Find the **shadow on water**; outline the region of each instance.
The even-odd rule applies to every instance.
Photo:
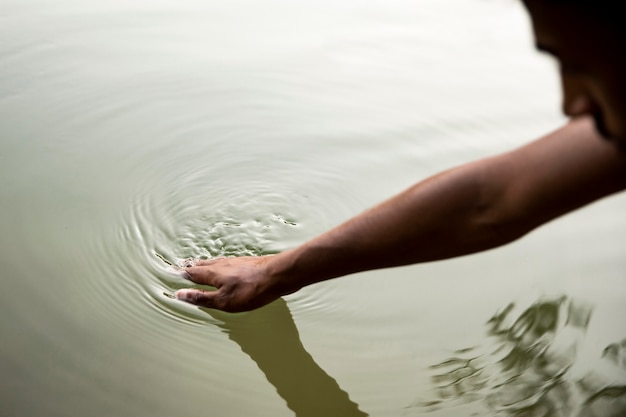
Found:
[[[447,406],[482,401],[491,414],[502,416],[529,417],[601,417],[626,416],[626,339],[605,348],[598,362],[589,370],[577,375],[573,370],[578,363],[577,354],[590,320],[592,309],[587,305],[564,297],[537,301],[518,315],[514,314],[516,305],[511,304],[487,321],[488,335],[495,343],[485,347],[473,347],[456,351],[454,356],[430,367],[434,374],[431,378],[434,388],[433,399],[419,403],[413,406],[424,411],[435,411]]]
[[[298,331],[286,302],[281,299],[255,311],[235,315],[212,310],[203,310],[210,316],[222,322],[220,326],[230,339],[237,343],[245,353],[251,357],[297,417],[317,417],[322,416],[361,417],[369,415],[360,410],[357,404],[351,400],[346,392],[342,390],[338,383],[319,366],[305,349],[300,340]]]

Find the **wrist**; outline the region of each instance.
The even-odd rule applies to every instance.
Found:
[[[321,274],[319,268],[322,264],[313,260],[311,256],[307,255],[307,250],[305,245],[271,256],[267,265],[267,272],[270,279],[271,285],[281,296],[291,294],[308,285],[327,279]]]

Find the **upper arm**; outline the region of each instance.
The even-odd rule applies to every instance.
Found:
[[[517,237],[550,220],[613,193],[626,189],[626,152],[620,150],[613,144],[601,138],[596,131],[590,118],[585,117],[573,121],[556,131],[513,151],[489,159],[483,172],[486,177],[486,183],[493,185],[485,188],[488,195],[484,200],[494,202],[488,216],[499,229],[512,238]]]

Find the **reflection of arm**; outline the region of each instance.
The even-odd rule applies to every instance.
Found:
[[[415,185],[402,193],[295,249],[276,256],[270,265],[295,289],[311,283],[359,271],[443,259],[489,249],[512,241],[545,222],[626,187],[626,156],[596,134],[591,119],[582,119],[574,121],[555,132],[512,152],[465,165],[442,173]]]
[[[286,401],[289,408],[294,411],[297,417],[363,417],[368,415],[359,410],[357,404],[351,401],[347,393],[340,388],[336,381],[317,365],[311,356],[304,348],[299,338],[298,332],[288,307],[282,299],[271,305],[248,314],[244,320],[237,321],[236,318],[226,317],[224,327],[231,339],[240,345],[241,349],[255,361],[282,398]]]

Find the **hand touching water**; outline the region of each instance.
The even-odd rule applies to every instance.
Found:
[[[590,116],[574,120],[558,130],[513,151],[460,166],[436,175],[418,183],[401,193],[295,248],[272,256],[228,258],[199,262],[185,270],[189,279],[197,283],[217,287],[215,291],[182,289],[175,293],[178,299],[201,306],[233,312],[254,309],[310,284],[362,271],[446,259],[491,249],[519,238],[540,225],[598,199],[626,189],[626,155],[612,143],[601,140]]]
[[[196,283],[216,287],[216,290],[181,289],[176,292],[176,297],[180,300],[203,307],[212,308],[230,312],[237,312],[251,310],[263,306],[292,291],[281,292],[278,277],[272,273],[269,267],[270,262],[274,256],[224,258],[209,260],[202,260],[194,262],[192,266],[184,268],[187,278]]]

